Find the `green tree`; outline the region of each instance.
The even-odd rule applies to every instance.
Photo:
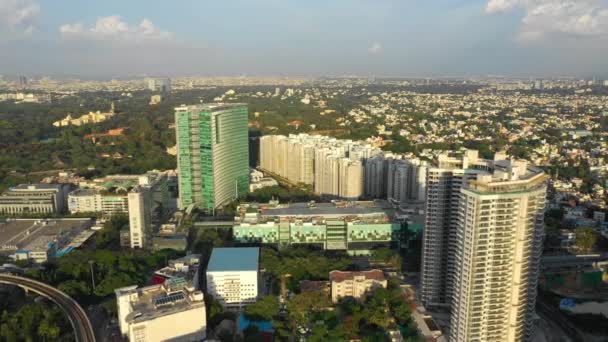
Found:
[[[270,320],[279,314],[279,302],[278,297],[274,296],[266,296],[260,298],[254,303],[246,306],[244,312],[246,317],[251,320]]]
[[[575,244],[578,250],[583,253],[588,253],[592,251],[597,241],[597,234],[593,229],[589,228],[579,228],[575,230]]]

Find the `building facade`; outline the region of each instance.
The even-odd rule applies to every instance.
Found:
[[[257,300],[258,294],[258,276],[259,248],[248,248],[214,248],[209,261],[206,275],[207,293],[211,294],[225,309],[241,309],[248,304],[253,303]]]
[[[375,270],[356,272],[332,271],[329,273],[329,277],[331,285],[331,298],[333,303],[337,303],[341,298],[350,297],[360,300],[364,299],[369,293],[378,288],[387,288],[387,280],[382,271],[377,269]]]
[[[298,245],[328,250],[347,250],[353,253],[364,253],[378,247],[399,247],[405,225],[395,220],[387,214],[387,208],[380,206],[386,201],[375,201],[345,202],[336,201],[332,203],[300,203],[265,205],[261,208],[256,204],[244,204],[239,207],[239,213],[232,228],[235,241],[244,244],[259,243],[280,246]]]
[[[326,197],[353,200],[361,198],[385,198],[399,204],[408,201],[425,201],[427,163],[411,156],[385,154],[371,143],[362,141],[341,140],[330,137],[304,134],[286,136],[274,135],[260,137],[260,168],[291,183],[312,185],[315,193]]]
[[[528,167],[525,162],[496,163],[493,174],[480,176],[462,188],[460,211],[463,216],[458,225],[456,255],[454,284],[451,308],[450,339],[454,341],[526,341],[530,339],[535,306],[537,284],[544,231],[544,214],[546,194],[546,175],[539,169]]]
[[[529,165],[524,161],[507,160],[506,155],[498,153],[492,161],[478,158],[477,151],[467,151],[460,155],[439,155],[438,167],[430,168],[428,176],[427,217],[423,237],[421,280],[421,299],[424,306],[431,307],[443,307],[450,310],[451,322],[449,331],[451,341],[528,341],[534,311],[540,254],[542,250],[543,225],[546,191],[546,175],[539,169]]]
[[[428,307],[449,307],[453,282],[451,279],[454,274],[454,260],[459,218],[460,190],[471,180],[476,179],[478,174],[485,174],[490,165],[490,161],[483,160],[478,157],[477,151],[468,150],[462,155],[443,154],[438,157],[438,166],[428,169],[427,188],[426,219],[423,236],[422,249],[421,284],[421,302]]]
[[[177,146],[178,152],[177,157],[179,173],[180,208],[186,208],[191,205],[196,205],[203,209],[212,211],[246,194],[249,189],[248,113],[246,105],[240,104],[210,105],[200,105],[177,107],[175,115]]]
[[[44,184],[22,184],[8,189],[0,195],[0,213],[12,215],[27,214],[42,214],[61,213],[65,210],[66,202],[65,186],[58,184]]]

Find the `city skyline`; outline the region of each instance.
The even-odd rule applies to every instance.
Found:
[[[0,74],[81,75],[91,77],[120,77],[142,75],[176,76],[181,75],[258,75],[303,76],[367,75],[414,77],[461,77],[485,75],[536,76],[606,77],[606,63],[602,57],[608,50],[608,2],[604,0],[536,0],[532,1],[506,0],[438,1],[431,3],[415,1],[341,1],[325,4],[316,1],[304,3],[271,1],[216,3],[183,2],[178,5],[159,2],[117,2],[73,3],[43,0],[2,0],[0,4],[0,48],[4,53],[0,63]]]

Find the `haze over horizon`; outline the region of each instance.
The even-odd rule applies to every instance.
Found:
[[[291,76],[366,75],[416,77],[500,75],[518,77],[538,76],[608,77],[608,0],[439,0],[435,1],[391,0],[339,0],[328,3],[318,0],[304,2],[275,0],[215,2],[185,1],[175,3],[150,0],[87,2],[59,0],[0,0],[0,74],[28,74],[79,75],[93,77],[148,75],[258,75]]]

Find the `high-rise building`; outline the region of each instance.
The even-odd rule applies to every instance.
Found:
[[[468,151],[460,157],[445,155],[439,156],[439,167],[430,169],[428,179],[427,219],[423,239],[423,260],[421,282],[421,298],[425,306],[444,306],[450,309],[451,318],[449,333],[451,341],[526,341],[529,336],[534,311],[540,254],[542,250],[543,225],[546,191],[546,174],[524,161],[507,160],[505,154],[497,154],[493,160],[479,159],[476,151]]]
[[[249,187],[248,112],[245,104],[207,104],[177,107],[175,115],[177,148],[177,161],[179,173],[179,202],[182,209],[194,204],[203,209],[211,211],[247,194]]]
[[[151,79],[147,79],[147,81],[148,89],[156,92],[169,93],[171,92],[171,80],[168,78],[149,78]]]
[[[22,88],[26,87],[28,83],[28,78],[25,76],[19,76],[19,87]]]
[[[423,257],[421,271],[421,299],[424,306],[431,307],[448,307],[451,299],[452,276],[454,271],[453,260],[455,253],[455,245],[459,214],[460,190],[470,180],[476,178],[478,173],[483,172],[487,165],[486,161],[479,159],[477,151],[468,150],[464,155],[456,156],[445,154],[439,156],[439,166],[428,169],[427,188],[427,194],[426,219],[423,237],[422,253]]]

